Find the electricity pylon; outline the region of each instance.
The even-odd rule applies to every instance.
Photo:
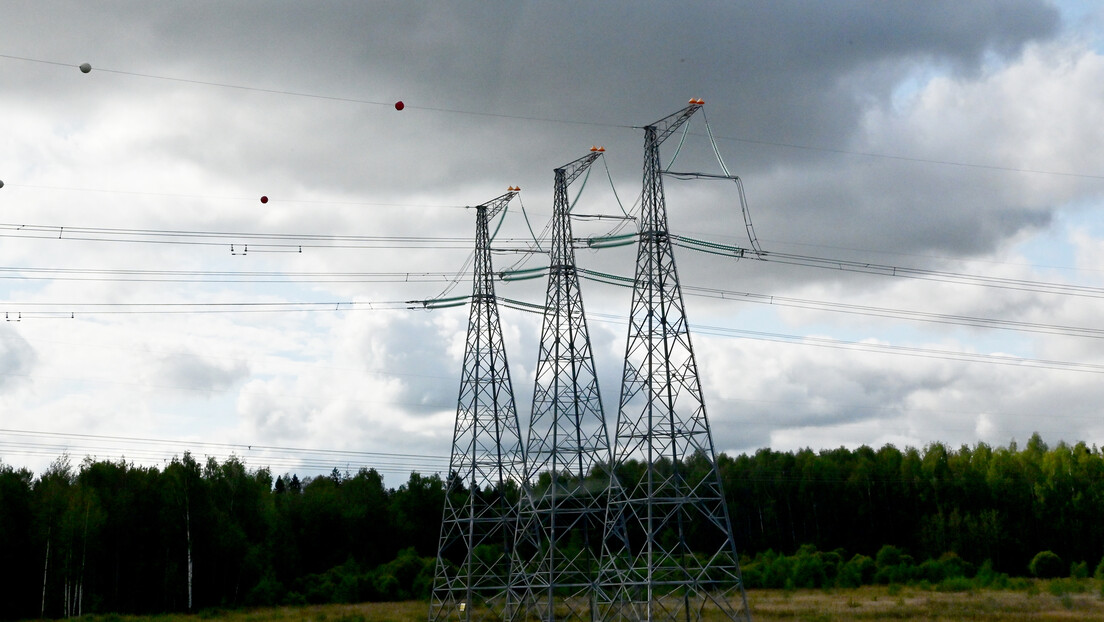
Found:
[[[605,151],[594,147],[590,153],[555,170],[554,203],[549,273],[527,446],[527,487],[520,506],[513,583],[518,601],[511,605],[511,619],[536,620],[594,620],[596,615],[596,581],[610,479],[610,447],[580,289],[572,240],[568,186]]]
[[[510,551],[514,542],[519,491],[524,479],[524,455],[493,284],[488,222],[518,193],[512,190],[476,208],[475,273],[461,381],[429,616],[430,621],[449,620],[500,620],[504,616],[509,577]]]
[[[645,127],[645,150],[639,243],[613,455],[615,471],[634,461],[640,466],[630,482],[627,475],[621,479],[622,490],[610,500],[606,521],[607,535],[624,528],[628,539],[605,537],[600,576],[603,588],[602,616],[609,620],[688,620],[717,619],[750,620],[728,513],[719,475],[669,234],[658,147],[700,108],[701,100],[692,100],[686,108]]]

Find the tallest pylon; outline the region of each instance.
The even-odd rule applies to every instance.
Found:
[[[693,100],[686,108],[645,127],[642,208],[637,259],[614,450],[614,467],[621,475],[621,493],[610,500],[605,523],[607,532],[599,577],[603,587],[603,618],[610,620],[688,620],[715,619],[750,620],[728,514],[719,474],[669,234],[659,146],[700,108],[701,100]],[[642,466],[630,480],[624,466],[632,460]],[[628,540],[616,536],[622,528]]]

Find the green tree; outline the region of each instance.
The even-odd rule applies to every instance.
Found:
[[[397,540],[405,547],[413,547],[419,556],[436,556],[440,531],[442,509],[444,505],[444,485],[439,475],[423,476],[416,472],[412,472],[407,482],[398,488],[391,496],[391,517]]]
[[[1032,575],[1041,579],[1057,578],[1063,576],[1067,569],[1064,563],[1058,555],[1050,550],[1038,552],[1028,565],[1028,567]]]

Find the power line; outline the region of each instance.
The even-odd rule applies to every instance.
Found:
[[[236,201],[257,201],[257,196],[203,195],[205,194],[159,192],[86,187],[61,186],[51,185],[10,183],[10,187],[61,191],[84,192],[177,198]],[[293,204],[338,205],[382,207],[412,208],[466,209],[464,205],[374,202],[364,201],[301,199],[285,198],[281,197],[278,202]]]
[[[753,303],[855,315],[901,319],[924,322],[1075,337],[1104,338],[1104,329],[920,311],[825,301],[730,290],[719,288],[686,285],[682,287],[688,295],[732,301]],[[124,312],[137,314],[174,312],[179,313],[336,311],[409,309],[412,301],[323,301],[185,303],[117,303],[35,302],[0,301],[0,308],[6,307],[33,310],[48,310],[52,313],[110,314]],[[594,282],[625,287],[627,278],[586,269],[579,269],[580,276]],[[339,282],[416,282],[451,281],[451,278],[431,279],[403,278],[405,273],[395,273],[395,279],[344,281]],[[503,298],[503,304],[517,310],[543,312],[541,305]],[[423,308],[439,308],[431,303],[440,299],[421,303]],[[232,280],[226,282],[255,282],[259,281]],[[465,297],[458,297],[457,302],[466,303]],[[275,280],[259,282],[292,282]],[[330,281],[302,281],[307,282],[334,282]],[[427,273],[435,276],[445,273]]]
[[[858,315],[892,318],[984,328],[1010,330],[1075,337],[1104,338],[1104,329],[998,319],[971,316],[896,309],[864,305],[820,301],[789,297],[743,292],[700,286],[683,286],[688,295],[728,300]],[[630,278],[580,268],[579,273],[585,278],[595,282],[622,287],[631,287]]]
[[[925,322],[1066,336],[1071,337],[1104,338],[1104,329],[998,319],[961,315],[945,314],[842,303],[810,300],[797,298],[732,291],[706,287],[685,286],[684,290],[692,295],[730,300],[856,315],[902,319]]]
[[[912,253],[872,249],[866,249],[825,244],[805,243],[781,240],[764,239],[763,241],[776,243],[786,246],[792,246],[827,249],[857,253],[865,253],[906,257],[913,257],[932,261],[953,262],[962,261],[995,265],[1001,265],[1042,269],[1059,270],[1067,272],[1088,272],[1095,273],[1104,272],[1104,268],[1096,268],[1061,265],[1042,264],[1019,261],[1005,261],[993,259],[973,258],[965,260],[951,257],[921,253]],[[696,232],[694,236],[708,235],[710,234]]]
[[[922,358],[986,363],[1019,367],[1095,373],[1104,373],[1104,364],[1081,363],[1056,360],[1038,359],[1006,355],[976,353],[835,339],[811,336],[799,336],[776,333],[719,327],[699,326],[697,330],[701,333],[725,336],[744,336],[759,340],[782,342],[833,348],[904,355]]]
[[[686,290],[691,295],[853,314],[1039,333],[1073,337],[1104,338],[1104,330],[1088,328],[913,311],[738,292],[719,289],[688,286]],[[263,303],[99,303],[99,307],[148,307],[135,309],[103,309],[91,311],[82,310],[81,314],[139,314],[257,312],[346,311],[358,308],[374,310],[433,309],[466,304],[466,296],[448,300],[374,303],[368,302]],[[888,352],[926,357],[1078,371],[1104,372],[1104,367],[1093,364],[907,347],[743,330],[721,327],[693,325],[698,331],[716,335],[744,337],[830,347]],[[537,314],[545,312],[542,305],[502,297],[502,305],[515,310]],[[582,277],[606,284],[625,286],[616,280],[625,278],[580,269]],[[9,303],[15,305],[40,307],[50,305],[64,306],[65,303]],[[627,322],[626,317],[606,314],[605,319],[622,323]],[[53,317],[66,317],[65,312],[47,311]],[[192,307],[187,309],[163,309],[155,307]],[[36,319],[32,311],[28,311],[25,319]],[[215,309],[202,309],[203,306],[219,307]],[[252,304],[262,308],[249,308]]]
[[[258,302],[230,303],[30,303],[0,301],[0,307],[28,308],[28,310],[6,311],[4,319],[10,322],[37,319],[74,319],[78,316],[95,315],[194,315],[217,314],[276,313],[366,312],[411,309],[408,301],[353,301],[262,303]],[[65,310],[48,310],[41,307],[61,307]]]
[[[720,139],[737,142],[835,154],[859,156],[872,158],[885,159],[916,163],[930,164],[997,171],[1054,176],[1059,176],[1095,180],[1104,180],[1104,175],[1067,172],[973,163],[942,159],[935,159],[865,151],[860,151],[798,144],[729,136],[716,136]]]
[[[173,244],[192,244],[227,247],[233,241],[250,240],[268,242],[260,248],[374,248],[468,249],[473,242],[470,237],[393,236],[363,236],[308,234],[201,231],[75,227],[60,225],[21,225],[0,223],[0,231],[1,237],[25,237],[54,239],[74,239],[113,242],[139,242]],[[746,258],[783,264],[894,277],[909,278],[1023,291],[1098,298],[1104,298],[1104,288],[917,268],[835,258],[768,251],[754,251],[743,247],[672,234],[673,243],[688,249],[737,259]],[[521,238],[506,238],[498,241],[502,252],[540,252],[531,241]],[[577,240],[579,244],[592,248],[615,245],[609,242],[635,236],[602,236]],[[385,273],[392,275],[429,273]],[[344,273],[352,275],[362,275],[374,273]],[[0,268],[11,272],[16,268]],[[454,272],[440,272],[446,274],[455,276]],[[323,245],[311,242],[330,242]]]
[[[851,150],[735,136],[716,135],[715,139],[751,144],[825,153],[883,159],[907,162],[1026,174],[1044,175],[1096,180],[1104,180],[1104,175],[1003,166],[866,151]],[[244,85],[154,74],[107,68],[95,67],[96,71],[134,77],[295,97],[377,106],[393,107],[395,103],[358,98],[336,96],[292,90],[248,86]],[[640,129],[636,125],[557,118],[535,115],[527,115],[468,110],[435,106],[423,106],[404,103],[405,109],[483,117],[550,123],[621,129]],[[52,61],[23,56],[0,54],[0,58],[72,68],[76,68],[77,64]],[[707,135],[694,133],[699,136]]]
[[[343,450],[324,448],[308,448],[293,446],[284,446],[247,443],[235,443],[142,437],[65,432],[56,432],[9,428],[0,428],[0,433],[21,436],[42,436],[54,438],[103,440],[119,442],[168,444],[173,445],[189,444],[194,446],[241,450],[268,450],[279,451],[291,454],[300,453],[307,453],[370,458],[376,457],[389,458],[412,458],[442,461],[447,460],[444,456],[432,454],[424,454],[393,452],[377,452],[358,450]]]
[[[0,237],[16,238],[118,242],[138,242],[172,244],[227,246],[234,243],[265,242],[264,246],[288,248],[304,247],[319,248],[327,247],[350,248],[406,248],[427,246],[431,248],[467,248],[472,242],[471,237],[383,236],[337,235],[173,230],[88,227],[55,225],[0,223]]]
[[[265,460],[268,466],[300,468],[316,471],[328,471],[336,466],[348,465],[398,473],[421,469],[442,472],[448,467],[447,458],[438,455],[394,452],[379,452],[240,443],[233,443],[156,438],[55,432],[5,428],[0,430],[0,434],[25,440],[0,440],[0,451],[34,455],[58,455],[77,451],[87,455],[118,455],[140,460],[166,461],[194,448],[205,456],[227,459],[232,455],[244,460],[251,459]]]
[[[304,249],[407,249],[411,248],[437,250],[468,249],[473,242],[471,238],[454,237],[402,236],[369,236],[199,231],[75,227],[60,225],[33,225],[0,223],[0,238],[56,240],[222,247],[230,250],[231,254],[245,255],[258,252],[300,252]],[[526,238],[500,238],[496,242],[495,252],[541,253],[540,249]]]
[[[237,84],[136,72],[110,68],[96,67],[95,71],[142,78],[167,81],[296,97],[377,106],[394,107],[396,103],[357,98],[336,96],[299,91],[249,86]],[[634,129],[633,125],[623,125],[608,123],[553,118],[549,117],[467,110],[443,107],[413,105],[404,102],[404,109],[483,117],[577,125]],[[20,56],[0,54],[0,58],[75,68],[78,65]]]
[[[994,364],[1027,368],[1035,368],[1092,373],[1104,373],[1104,364],[1082,363],[992,354],[977,353],[836,339],[804,335],[797,335],[714,326],[691,323],[689,327],[698,333],[724,337],[738,337],[756,340],[880,353],[935,359]],[[620,324],[627,324],[627,318],[608,314],[592,314],[597,320]]]
[[[207,450],[202,452],[204,456],[228,458],[232,456],[243,460],[252,459],[264,459],[267,466],[299,466],[328,469],[338,465],[352,464],[387,470],[430,468],[437,472],[444,471],[448,464],[440,460],[428,461],[395,460],[384,458],[317,457],[274,454],[266,451],[250,450],[240,453],[235,450]],[[87,443],[73,443],[64,441],[42,443],[0,441],[0,450],[38,455],[54,455],[78,453],[93,456],[119,456],[137,460],[167,460],[181,455],[185,452],[194,453],[189,449],[181,450],[168,448],[163,450],[147,449],[130,446],[109,446]]]
[[[162,270],[69,268],[17,267],[0,267],[0,279],[24,280],[77,281],[224,283],[382,283],[405,282],[448,282],[457,275],[453,272],[313,272]]]
[[[724,299],[747,301],[853,314],[896,318],[1077,337],[1102,338],[1104,331],[1097,329],[913,311],[738,292],[715,288],[687,287],[689,294]],[[703,326],[698,329],[709,334],[738,334],[746,337],[839,348],[881,351],[933,358],[987,362],[1001,364],[1078,371],[1101,372],[1104,367],[1083,363],[936,350],[788,335]],[[99,307],[95,313],[204,313],[227,312],[288,312],[369,309],[392,309],[411,308],[411,302],[390,301],[383,303],[357,302],[258,303],[104,303],[86,306]],[[579,270],[585,277],[599,282],[624,286],[626,278],[588,270]],[[544,306],[503,298],[506,307],[527,312],[542,313]],[[50,305],[60,306],[66,303],[8,303],[13,306],[17,305],[40,308]],[[424,308],[441,308],[443,304],[431,306],[427,300]],[[47,312],[54,317],[65,317],[65,313]],[[464,304],[467,297],[458,297],[455,304]],[[605,316],[620,321],[625,321],[621,316]],[[33,312],[28,312],[27,320],[34,318]],[[75,317],[74,310],[69,317]]]
[[[676,245],[690,250],[737,259],[751,259],[782,264],[892,277],[906,278],[1020,291],[1095,298],[1104,298],[1104,288],[1002,277],[997,277],[957,272],[899,266],[852,260],[767,251],[755,251],[738,246],[719,243],[676,235],[671,236]]]

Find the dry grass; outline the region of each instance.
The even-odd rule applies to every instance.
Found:
[[[911,588],[889,588],[882,586],[829,592],[814,590],[781,591],[759,590],[748,593],[754,619],[761,622],[789,621],[827,622],[892,620],[907,622],[965,620],[1012,622],[1029,621],[1104,621],[1104,601],[1098,593],[1087,592],[1056,595],[1035,590],[1011,591],[938,592]]]
[[[1069,621],[1104,622],[1104,598],[1095,582],[1090,582],[1093,588],[1076,594],[1052,589],[1045,583],[1036,583],[1028,591],[982,590],[967,592],[943,592],[884,586],[832,591],[812,590],[752,590],[748,595],[753,617],[756,622],[809,622],[880,621],[915,622],[962,620],[1012,622]],[[428,603],[417,601],[395,603],[374,603],[272,608],[226,611],[205,611],[195,615],[127,616],[85,616],[85,622],[221,622],[425,622],[428,612]]]

